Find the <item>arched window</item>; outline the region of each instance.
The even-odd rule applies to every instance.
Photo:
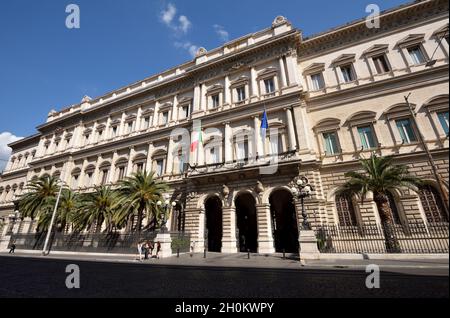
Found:
[[[400,216],[395,199],[392,193],[388,192],[387,194],[389,201],[390,206],[392,215],[392,217],[394,224],[401,225],[401,220]]]
[[[448,222],[448,217],[444,209],[444,204],[442,199],[437,190],[433,187],[429,185],[421,186],[419,193],[420,200],[428,222],[431,223]]]
[[[339,195],[338,197],[337,195],[335,200],[337,213],[338,214],[339,224],[342,226],[356,226],[357,224],[356,214],[354,205],[352,200],[350,196],[346,195]]]

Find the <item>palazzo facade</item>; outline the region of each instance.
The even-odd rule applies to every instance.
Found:
[[[441,196],[419,137],[421,132],[430,150],[439,173],[448,191],[449,119],[449,69],[448,2],[439,0],[426,0],[404,5],[381,13],[380,28],[368,28],[364,19],[307,38],[284,17],[277,17],[270,28],[237,39],[211,51],[200,49],[194,60],[95,99],[86,96],[80,103],[58,111],[51,111],[46,122],[36,128],[39,133],[11,144],[13,153],[0,180],[0,217],[14,217],[14,201],[25,189],[28,181],[44,175],[57,176],[75,191],[88,192],[100,185],[112,185],[140,170],[153,171],[170,185],[172,201],[178,202],[169,223],[171,230],[189,232],[196,250],[229,253],[248,250],[261,253],[298,251],[299,228],[302,221],[300,204],[291,191],[293,180],[300,175],[308,178],[315,190],[305,204],[313,228],[322,224],[349,225],[380,223],[380,217],[372,198],[360,199],[334,196],[334,190],[345,181],[345,172],[361,169],[358,160],[375,153],[381,156],[395,155],[395,163],[408,165],[411,172],[427,182],[418,194],[407,190],[391,195],[395,223],[405,224],[419,220],[430,223],[447,221],[448,195]],[[35,231],[36,221],[25,219],[14,223],[13,233],[29,233]],[[190,152],[189,135],[194,136],[201,129],[204,139],[195,152]],[[404,98],[408,94],[419,125],[414,124]],[[260,131],[264,110],[269,120],[265,137]]]

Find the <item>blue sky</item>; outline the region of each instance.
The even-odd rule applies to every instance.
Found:
[[[221,45],[227,38],[231,39],[269,27],[276,15],[284,15],[307,36],[367,15],[365,9],[367,5],[376,2],[383,10],[409,1],[402,0],[319,0],[311,1],[289,0],[264,1],[260,0],[151,0],[37,0],[2,1],[0,13],[0,133],[10,132],[12,136],[27,136],[35,133],[35,127],[44,122],[50,109],[59,109],[79,102],[84,95],[95,97],[189,60],[194,49],[201,46],[211,49]],[[65,7],[71,3],[77,4],[81,11],[81,29],[66,29],[65,22],[67,15]],[[4,133],[0,139],[7,139]],[[0,146],[0,160],[3,153]]]

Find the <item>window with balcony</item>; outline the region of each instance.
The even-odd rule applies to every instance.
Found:
[[[159,177],[163,176],[164,172],[164,159],[157,159],[155,162],[155,172],[158,177]]]
[[[220,162],[219,153],[219,149],[214,147],[211,147],[209,151],[210,153],[209,152],[210,163],[212,164],[216,164]]]
[[[271,94],[275,93],[275,83],[274,78],[269,78],[264,80],[265,92],[267,94]]]
[[[409,55],[413,64],[414,65],[418,65],[422,64],[426,62],[426,59],[422,48],[421,45],[417,45],[407,48]]]
[[[376,148],[377,146],[376,140],[372,126],[361,126],[363,127],[358,127],[357,129],[360,139],[363,151],[364,150],[366,150]]]
[[[335,155],[340,153],[340,149],[337,134],[337,132],[333,131],[334,132],[329,132],[323,133],[323,138],[325,151],[326,155]]]
[[[216,94],[211,96],[211,108],[215,109],[219,107],[220,107],[220,95],[218,94]]]
[[[240,103],[245,101],[246,99],[246,91],[245,86],[241,86],[237,88],[236,89],[237,97],[237,101]]]
[[[353,65],[351,64],[345,64],[347,65],[340,66],[342,77],[344,83],[348,83],[352,82],[356,80],[356,77],[353,69]]]
[[[125,166],[119,166],[118,169],[118,181],[120,181],[124,179],[125,177]]]
[[[397,128],[399,132],[401,139],[403,143],[408,144],[413,143],[418,141],[417,138],[416,133],[415,133],[411,119],[407,118],[403,119],[401,119],[396,121]]]
[[[383,55],[380,55],[373,57],[373,60],[377,74],[382,74],[390,72],[390,67],[385,54],[381,54]]]
[[[169,111],[165,111],[161,113],[161,120],[160,124],[164,126],[168,124],[169,122]]]
[[[439,121],[446,135],[449,135],[449,112],[447,111],[443,112],[439,112],[438,115],[437,113]]]
[[[311,74],[311,79],[312,89],[313,91],[317,91],[321,90],[325,88],[325,85],[322,73]]]

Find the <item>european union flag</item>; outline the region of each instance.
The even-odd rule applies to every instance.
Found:
[[[265,140],[266,136],[267,130],[269,127],[267,114],[266,109],[263,114],[261,126],[261,135],[263,140]]]

